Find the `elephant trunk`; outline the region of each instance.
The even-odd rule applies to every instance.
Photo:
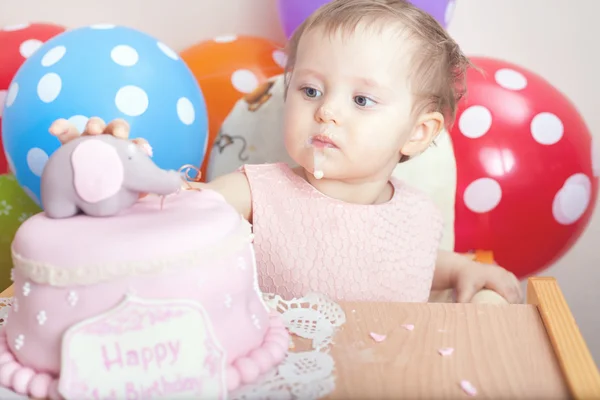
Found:
[[[178,171],[170,170],[168,171],[157,168],[157,169],[129,181],[126,186],[133,191],[141,193],[148,193],[160,195],[168,195],[174,193],[181,188],[183,183],[181,175]]]

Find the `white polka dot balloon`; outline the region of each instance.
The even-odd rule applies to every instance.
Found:
[[[474,56],[472,60],[485,74],[472,70],[467,75],[469,95],[459,106],[456,125],[451,133],[457,164],[457,187],[455,225],[455,250],[462,252],[479,249],[493,251],[495,260],[521,278],[545,269],[573,245],[590,220],[597,198],[600,154],[594,146],[591,135],[584,121],[570,101],[549,83],[536,74],[521,67],[503,61]]]
[[[42,44],[32,42],[21,45],[21,52],[27,53],[28,57],[16,74],[5,94],[5,104],[2,129],[5,150],[14,165],[19,183],[30,190],[35,200],[39,201],[40,176],[48,157],[60,146],[57,138],[47,133],[50,125],[55,119],[64,118],[70,120],[79,130],[83,129],[89,117],[98,116],[108,121],[118,118],[126,119],[131,125],[131,137],[145,137],[153,148],[153,160],[162,169],[177,169],[186,164],[201,165],[205,154],[204,146],[207,136],[207,116],[204,96],[196,80],[183,60],[165,44],[142,32],[124,27],[104,25],[86,27],[67,31]]]

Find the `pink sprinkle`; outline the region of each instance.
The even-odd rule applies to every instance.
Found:
[[[475,396],[477,394],[477,390],[476,389],[470,382],[466,380],[462,380],[460,383],[461,388],[462,388],[465,393],[471,396]]]
[[[373,339],[373,340],[377,342],[381,342],[386,339],[386,335],[383,335],[371,332],[370,335]]]
[[[415,330],[414,329],[414,325],[412,324],[402,324],[404,325],[400,325],[405,329],[411,331]]]
[[[441,348],[438,350],[439,354],[443,356],[447,356],[451,355],[454,351],[454,349],[449,347],[444,347],[446,348]]]

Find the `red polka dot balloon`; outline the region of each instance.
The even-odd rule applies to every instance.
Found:
[[[35,52],[45,42],[55,36],[65,31],[64,27],[58,25],[43,23],[33,23],[31,24],[21,24],[8,26],[4,26],[0,31],[0,174],[6,173],[10,167],[5,155],[2,145],[1,125],[1,120],[3,108],[10,83],[18,70],[27,58]]]
[[[600,159],[595,151],[592,137],[585,123],[572,103],[555,88],[541,77],[519,66],[495,59],[473,57],[471,61],[485,72],[471,70],[468,74],[468,96],[460,104],[455,125],[451,133],[457,164],[457,186],[455,236],[455,248],[459,253],[481,248],[493,251],[497,262],[521,278],[540,272],[562,256],[577,240],[589,222],[596,203],[600,170]]]

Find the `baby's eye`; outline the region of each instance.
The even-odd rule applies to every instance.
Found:
[[[371,106],[375,104],[375,102],[367,97],[363,96],[355,96],[354,99],[355,103],[359,106],[362,107],[366,107]]]
[[[320,91],[314,88],[310,87],[307,87],[303,88],[304,93],[307,97],[312,98],[318,97],[321,94]]]

